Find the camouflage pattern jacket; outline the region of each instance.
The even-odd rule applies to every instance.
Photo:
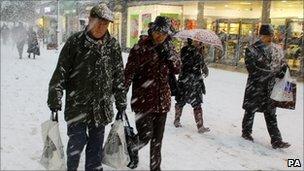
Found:
[[[123,64],[120,46],[116,40],[107,33],[102,40],[97,41],[91,38],[86,31],[82,31],[75,34],[69,38],[61,51],[56,69],[55,70],[49,84],[48,105],[51,108],[56,108],[61,107],[61,99],[63,95],[63,90],[66,90],[65,113],[65,120],[69,123],[83,121],[91,121],[92,118],[96,125],[106,125],[111,122],[114,114],[113,111],[113,105],[112,94],[115,98],[115,104],[118,111],[126,110],[126,94],[123,86],[124,80],[124,75]]]

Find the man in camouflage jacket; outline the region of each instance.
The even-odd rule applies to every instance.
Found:
[[[104,137],[104,127],[111,122],[114,114],[113,109],[112,94],[115,98],[115,104],[118,112],[123,112],[126,108],[126,94],[123,87],[124,77],[123,65],[121,51],[119,44],[113,37],[111,37],[107,30],[109,22],[113,22],[113,14],[105,4],[100,4],[92,8],[89,19],[89,24],[85,30],[75,34],[70,37],[65,44],[60,54],[57,66],[51,79],[49,86],[48,105],[52,112],[56,112],[61,109],[61,99],[63,95],[63,90],[66,90],[65,112],[65,119],[68,124],[68,132],[69,140],[67,148],[67,166],[68,170],[77,170],[82,150],[86,145],[86,157],[85,170],[102,170],[101,163],[102,146]]]

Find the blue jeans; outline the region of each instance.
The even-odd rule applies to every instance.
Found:
[[[67,148],[67,171],[73,170],[77,170],[79,163],[81,154],[86,144],[85,165],[85,170],[89,171],[92,170],[102,170],[102,166],[101,162],[102,158],[102,148],[104,139],[104,135],[105,127],[103,126],[96,127],[94,122],[87,123],[83,122],[76,122],[68,125],[67,133],[69,137]]]

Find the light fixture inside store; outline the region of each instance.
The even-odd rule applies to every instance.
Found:
[[[240,4],[245,5],[251,5],[253,3],[247,2],[240,2]]]
[[[228,5],[225,5],[225,7],[228,7]]]
[[[288,2],[284,0],[281,2],[285,3]]]
[[[215,9],[217,7],[211,6],[205,6],[206,9]]]

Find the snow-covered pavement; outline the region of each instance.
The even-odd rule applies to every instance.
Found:
[[[278,123],[284,140],[292,144],[290,148],[283,150],[272,150],[263,115],[257,112],[253,130],[254,144],[240,138],[242,117],[244,112],[241,108],[247,76],[246,74],[236,73],[215,69],[210,69],[209,77],[205,80],[207,92],[203,105],[205,124],[211,128],[211,132],[202,135],[197,133],[191,107],[187,105],[185,109],[181,121],[183,128],[177,128],[173,127],[174,107],[168,114],[162,152],[162,170],[169,170],[243,170],[247,169],[254,170],[276,170],[299,169],[303,170],[303,84],[298,82],[297,105],[296,111],[277,109]],[[43,149],[40,124],[49,118],[50,112],[46,104],[49,81],[58,59],[59,52],[41,49],[41,55],[35,60],[27,58],[25,52],[23,60],[19,60],[16,48],[1,45],[1,170],[39,170],[44,169],[38,162]],[[140,162],[137,170],[149,170],[149,145],[139,152]],[[67,140],[66,131],[66,124],[63,118],[63,114],[61,111],[59,120],[61,134],[65,148]],[[302,168],[287,168],[287,159],[301,159]],[[128,106],[128,113],[132,124],[134,127],[134,115]],[[84,158],[81,159],[80,169],[84,170]],[[104,166],[104,170],[111,170],[111,167]],[[124,54],[125,63],[128,55]],[[106,128],[106,136],[110,127]],[[130,100],[130,92],[127,99]],[[174,106],[174,98],[171,105]]]

